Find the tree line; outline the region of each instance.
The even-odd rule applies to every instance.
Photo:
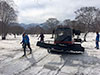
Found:
[[[74,20],[66,19],[62,22],[60,21],[56,18],[49,18],[45,21],[47,22],[42,23],[44,24],[42,25],[31,26],[26,29],[18,24],[17,21],[17,12],[15,8],[14,10],[14,4],[11,4],[14,2],[11,0],[0,0],[0,35],[2,35],[2,39],[5,39],[7,34],[7,33],[12,34],[22,34],[24,31],[28,33],[29,34],[38,34],[43,33],[50,34],[52,33],[54,29],[56,29],[57,26],[66,26],[71,28],[74,29],[80,30],[82,32],[86,33],[86,36],[88,32],[93,32],[100,31],[100,9],[95,7],[82,7],[76,10],[75,13],[76,15]]]

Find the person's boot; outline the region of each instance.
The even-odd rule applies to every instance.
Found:
[[[30,49],[30,53],[28,54],[32,54],[32,50],[33,49],[29,48]]]
[[[97,49],[99,49],[98,46]]]
[[[26,56],[26,49],[24,47],[24,55],[22,56]]]
[[[32,54],[32,49],[30,49],[30,53],[28,54]]]
[[[32,54],[32,52],[31,50],[29,54]]]
[[[26,56],[26,55],[25,53],[22,57]]]

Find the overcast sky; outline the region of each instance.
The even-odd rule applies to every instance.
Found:
[[[18,16],[18,21],[21,23],[28,23],[26,24],[33,23],[41,23],[45,22],[48,18],[56,18],[61,21],[65,20],[66,19],[73,19],[75,18],[75,14],[74,11],[75,11],[81,7],[88,6],[95,6],[96,8],[100,8],[100,0],[14,0],[16,5],[17,5],[18,11],[19,11]]]

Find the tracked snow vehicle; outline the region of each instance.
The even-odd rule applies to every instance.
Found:
[[[54,35],[55,33],[54,43],[50,43],[50,41],[48,42],[43,42],[39,41],[37,42],[37,46],[39,46],[47,49],[49,53],[50,52],[52,51],[63,52],[76,52],[74,53],[78,52],[79,54],[79,52],[83,53],[84,51],[84,47],[81,46],[81,43],[78,42],[81,42],[81,39],[78,38],[76,39],[73,38],[74,35],[80,35],[80,32],[70,29],[72,28],[62,27],[58,27],[55,31]]]

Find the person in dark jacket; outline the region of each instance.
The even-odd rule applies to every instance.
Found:
[[[100,33],[96,32],[96,48],[99,49],[99,34]]]
[[[44,42],[44,34],[42,32],[39,37],[40,37],[40,41],[43,42]]]
[[[31,50],[29,38],[27,34],[23,33],[22,38],[22,42],[21,42],[24,49],[24,55],[22,56],[26,56],[26,47],[27,45],[30,50],[30,55],[32,52],[32,48]]]

